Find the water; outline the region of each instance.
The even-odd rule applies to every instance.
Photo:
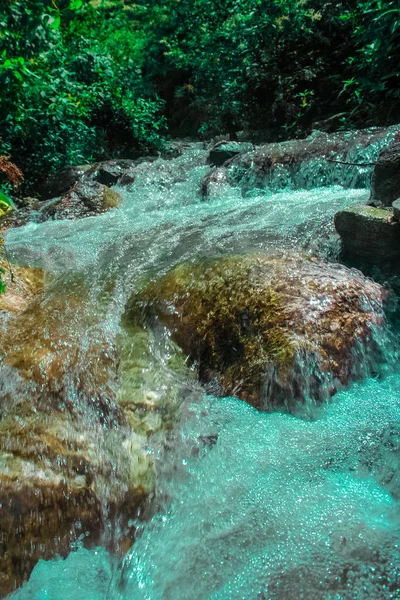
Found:
[[[166,443],[157,436],[151,441],[157,476],[156,514],[146,523],[137,523],[136,543],[122,560],[100,548],[88,550],[78,544],[65,560],[39,561],[28,583],[13,595],[14,600],[212,600],[232,599],[311,600],[400,599],[399,511],[400,485],[400,375],[394,374],[381,379],[369,379],[337,394],[331,402],[305,420],[281,413],[263,414],[235,398],[217,399],[207,394],[189,394],[181,407],[179,421]],[[105,339],[111,347],[121,333],[120,319],[129,295],[151,276],[159,275],[181,261],[255,250],[277,252],[284,248],[334,259],[340,247],[332,226],[335,211],[366,200],[366,189],[346,189],[339,185],[293,190],[256,189],[244,194],[240,187],[220,186],[205,201],[201,195],[201,181],[208,170],[202,145],[194,145],[182,158],[143,165],[131,189],[120,190],[125,199],[121,208],[100,216],[79,221],[50,222],[9,231],[6,248],[13,259],[46,269],[48,298],[58,290],[65,290],[70,345],[78,345],[83,358],[91,338]],[[162,347],[152,344],[146,352],[153,364],[149,372],[153,395],[161,392],[166,378],[154,376],[154,369],[166,371],[170,379],[178,376],[166,366]],[[76,286],[83,290],[80,317],[76,317],[70,301]],[[365,150],[368,159],[379,147]],[[57,306],[62,326],[64,310]],[[363,149],[356,156],[363,163]]]

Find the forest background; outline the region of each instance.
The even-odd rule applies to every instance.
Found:
[[[400,11],[399,1],[355,0],[328,2],[307,0],[0,0],[0,156],[6,156],[24,172],[27,192],[59,167],[118,157],[134,158],[138,155],[161,152],[171,137],[191,136],[206,140],[215,135],[247,130],[260,131],[269,142],[309,134],[313,122],[333,117],[334,128],[346,129],[400,122]],[[3,192],[12,186],[4,173]]]

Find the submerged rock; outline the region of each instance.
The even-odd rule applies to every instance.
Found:
[[[30,572],[40,558],[50,559],[56,555],[67,556],[71,544],[81,535],[86,544],[98,544],[100,540],[115,551],[119,543],[131,545],[133,530],[127,527],[128,518],[134,516],[138,508],[154,486],[152,460],[143,448],[144,440],[126,427],[103,428],[94,414],[85,416],[74,410],[58,410],[41,396],[35,396],[34,389],[29,401],[21,400],[15,388],[11,396],[2,399],[2,417],[0,423],[0,494],[2,501],[0,520],[0,595],[6,594],[29,577]],[[107,534],[107,521],[120,526]]]
[[[170,328],[173,339],[197,366],[200,380],[221,395],[235,395],[263,411],[278,406],[286,406],[289,410],[309,398],[321,400],[333,393],[335,389],[372,368],[379,357],[379,346],[374,337],[374,328],[382,328],[385,322],[384,305],[387,293],[382,287],[345,267],[291,255],[280,258],[259,254],[247,256],[213,260],[198,264],[184,264],[174,268],[158,281],[150,284],[130,300],[126,312],[132,319],[153,326],[160,320]]]
[[[360,205],[338,212],[335,216],[335,227],[341,237],[345,256],[367,259],[373,263],[377,263],[400,256],[400,223],[393,218],[393,212],[367,205]]]
[[[51,201],[42,207],[40,211],[44,220],[52,219],[56,220],[69,219],[77,219],[92,216],[103,213],[112,208],[116,208],[122,200],[122,198],[119,193],[100,183],[91,181],[80,181],[64,196],[61,199],[54,202]]]
[[[400,143],[394,143],[381,151],[373,171],[371,193],[370,201],[377,206],[391,206],[393,201],[400,197]]]
[[[0,596],[7,594],[29,577],[31,570],[40,558],[49,559],[56,555],[67,556],[73,542],[80,538],[88,547],[101,542],[113,552],[125,552],[133,542],[134,526],[128,520],[134,519],[145,500],[154,490],[155,482],[153,457],[147,450],[148,436],[157,431],[160,440],[164,431],[171,429],[182,397],[180,386],[187,372],[183,358],[173,351],[172,342],[152,355],[151,348],[158,343],[143,329],[122,327],[118,337],[101,324],[109,298],[107,285],[94,299],[92,287],[85,287],[85,278],[76,275],[48,281],[43,290],[43,272],[14,266],[15,277],[0,297],[0,493],[2,505],[0,513]],[[175,370],[165,369],[164,354],[168,355],[168,366],[175,362]]]

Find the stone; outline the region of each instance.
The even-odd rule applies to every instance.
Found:
[[[40,209],[43,220],[48,220],[77,219],[85,217],[94,216],[100,214],[118,206],[122,200],[121,195],[107,186],[94,181],[86,180],[82,180],[77,182],[71,190],[59,200],[54,201],[50,201]]]
[[[105,537],[108,548],[114,552],[133,543],[134,528],[128,522],[154,488],[154,472],[152,456],[146,452],[146,428],[142,426],[143,433],[134,431],[117,399],[118,363],[117,345],[99,331],[82,343],[82,331],[87,331],[89,315],[85,310],[88,300],[86,292],[77,293],[77,282],[60,282],[43,290],[43,272],[13,265],[14,280],[6,283],[6,293],[0,296],[0,495],[2,506],[0,513],[0,597],[6,595],[28,578],[33,567],[40,558],[49,559],[56,555],[67,556],[72,542],[81,536],[86,545],[97,545],[104,538],[106,523],[118,525]]]
[[[221,194],[225,190],[228,183],[228,178],[226,169],[222,167],[213,167],[202,180],[201,189],[202,198],[206,198],[210,196],[217,196]]]
[[[375,165],[372,177],[372,181],[370,202],[378,206],[391,206],[393,201],[400,197],[400,142],[397,142],[382,150]]]
[[[240,186],[244,193],[255,188],[263,189],[269,186],[281,188],[290,184],[290,188],[310,188],[323,185],[331,185],[339,183],[351,187],[366,187],[369,183],[369,173],[364,170],[354,174],[346,181],[344,172],[334,168],[336,161],[353,162],[355,153],[362,147],[366,147],[383,139],[388,135],[388,128],[372,128],[351,132],[338,132],[330,134],[315,130],[307,139],[294,139],[283,142],[268,143],[255,146],[248,144],[249,148],[245,150],[243,145],[235,145],[238,150],[233,157],[225,153],[223,142],[221,151],[218,144],[215,148],[216,153],[209,162],[226,171],[227,182],[232,186]],[[204,179],[203,190],[208,190],[208,173]],[[371,163],[371,168],[375,165]]]
[[[84,182],[91,183],[96,182],[111,187],[119,183],[121,179],[125,174],[133,172],[137,166],[145,162],[152,162],[158,158],[154,156],[150,156],[133,159],[117,159],[99,162],[92,164],[65,167],[49,178],[42,183],[37,190],[41,201],[52,200],[70,192],[77,182]]]
[[[50,177],[39,186],[38,192],[42,201],[58,197],[68,192],[73,187],[76,182],[80,180],[84,173],[90,169],[92,165],[81,165],[79,166],[69,166],[65,167],[59,171],[53,176]]]
[[[400,198],[392,202],[393,216],[396,221],[400,221]]]
[[[220,166],[227,161],[241,153],[251,150],[253,148],[253,144],[244,142],[224,141],[221,141],[212,148],[209,154],[209,163],[215,166]]]
[[[95,181],[99,183],[110,187],[117,184],[126,171],[130,170],[138,164],[138,161],[143,159],[132,160],[134,159],[118,159],[116,160],[103,161],[92,166],[85,174],[84,179],[86,180]]]
[[[279,257],[259,254],[211,260],[202,263],[179,265],[132,297],[126,311],[134,322],[144,320],[149,327],[161,322],[168,327],[174,340],[197,368],[199,378],[213,394],[237,396],[261,410],[283,407],[292,410],[308,398],[321,401],[359,375],[356,351],[364,351],[363,366],[367,369],[377,361],[379,342],[374,341],[374,331],[385,325],[384,304],[388,293],[380,285],[345,267],[295,255]]]
[[[394,220],[392,211],[361,204],[339,212],[335,216],[335,227],[342,240],[343,246],[343,255],[351,257],[364,258],[374,263],[400,257],[400,223]]]
[[[151,339],[152,332],[139,327],[130,328],[123,322],[117,337],[101,327],[108,302],[104,299],[108,288],[99,291],[99,298],[93,298],[93,287],[86,285],[86,277],[71,274],[64,278],[48,276],[45,288],[42,270],[12,265],[14,278],[11,283],[6,276],[6,293],[0,296],[0,480],[0,597],[5,596],[26,580],[38,560],[67,555],[79,537],[88,548],[103,543],[112,554],[126,551],[133,543],[135,528],[132,522],[155,487],[153,456],[146,450],[148,436],[156,432],[160,441],[173,426],[182,398],[180,383],[187,375],[185,356],[175,350],[172,341],[152,355],[151,349],[157,342]]]

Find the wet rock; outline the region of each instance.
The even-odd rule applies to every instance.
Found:
[[[127,159],[119,159],[117,160],[103,161],[92,166],[85,174],[85,180],[95,181],[99,183],[110,187],[117,184],[123,175],[145,159],[139,159],[135,160]]]
[[[111,208],[116,208],[122,200],[121,195],[107,186],[94,181],[89,181],[83,180],[76,183],[72,189],[64,196],[61,199],[54,202],[50,201],[40,209],[43,220],[48,220],[77,219],[97,215],[105,212]]]
[[[354,132],[338,132],[331,134],[315,131],[309,138],[284,142],[263,144],[241,152],[230,158],[224,155],[224,164],[222,168],[226,169],[228,182],[234,186],[240,185],[244,192],[256,188],[272,187],[278,189],[288,187],[309,189],[317,186],[338,184],[350,187],[366,187],[369,183],[370,172],[367,167],[358,171],[354,169],[349,171],[346,163],[363,162],[357,158],[361,148],[366,148],[393,133],[387,129],[373,128]],[[366,163],[372,171],[375,159]],[[221,165],[222,160],[213,164]]]
[[[387,293],[381,286],[344,267],[290,255],[279,258],[261,254],[208,261],[201,264],[183,264],[173,269],[157,282],[150,284],[128,303],[127,313],[131,318],[155,327],[159,320],[171,330],[173,339],[197,367],[200,380],[214,393],[222,395],[235,395],[262,410],[284,405],[290,410],[307,398],[322,400],[353,378],[359,376],[360,359],[356,357],[357,353],[366,353],[361,362],[366,373],[379,357],[379,346],[374,340],[374,328],[383,327],[385,320],[383,308]]]
[[[228,184],[228,178],[226,169],[220,167],[216,167],[211,169],[203,179],[201,186],[201,191],[203,199],[210,196],[218,196],[225,189]]]
[[[400,257],[400,223],[394,219],[392,211],[386,210],[365,205],[360,205],[338,212],[335,216],[335,227],[342,239],[344,255],[350,257],[356,257],[365,258],[374,263],[385,261],[391,258]]]
[[[61,196],[70,190],[76,182],[80,180],[84,173],[91,169],[91,165],[81,165],[79,166],[68,166],[58,171],[55,175],[50,177],[39,187],[38,192],[42,201]]]
[[[393,215],[394,219],[398,221],[400,221],[400,198],[399,198],[392,203]]]
[[[371,193],[370,201],[377,206],[386,206],[390,207],[393,201],[400,197],[400,143],[394,143],[381,151],[373,171]]]
[[[146,434],[134,431],[117,399],[118,381],[118,354],[115,340],[109,339],[99,325],[96,331],[96,317],[84,309],[89,299],[70,282],[42,291],[43,275],[39,272],[14,266],[15,278],[0,298],[0,494],[2,505],[0,513],[0,595],[5,595],[26,579],[39,558],[51,558],[58,554],[66,557],[71,545],[80,535],[87,545],[97,544],[101,540],[113,551],[132,545],[134,528],[127,523],[154,487],[153,459],[146,451]]]
[[[241,153],[251,150],[253,148],[253,144],[244,142],[226,141],[221,141],[212,148],[209,155],[209,161],[212,165],[216,166],[220,166],[227,161]]]
[[[70,549],[70,544],[81,536],[86,545],[97,545],[104,534],[107,521],[121,525],[120,535],[110,533],[105,543],[114,552],[118,543],[128,536],[131,544],[133,531],[127,527],[127,518],[136,514],[138,508],[154,486],[152,461],[143,448],[143,439],[123,427],[104,430],[94,416],[88,418],[72,411],[60,411],[33,397],[29,403],[18,400],[15,390],[8,403],[3,399],[0,426],[0,496],[2,500],[0,519],[0,595],[6,594],[29,577],[30,572],[40,558],[49,559],[57,555],[66,556]]]
[[[69,166],[62,169],[53,176],[48,178],[38,189],[39,196],[42,201],[58,198],[67,193],[79,182],[84,181],[90,183],[96,182],[111,187],[119,183],[122,177],[133,173],[136,167],[144,162],[153,162],[157,157],[150,156],[133,159],[117,159],[99,162],[92,164],[77,166]]]
[[[312,122],[312,130],[316,130],[328,133],[335,131],[341,124],[343,119],[347,116],[347,113],[339,113],[322,120]]]

